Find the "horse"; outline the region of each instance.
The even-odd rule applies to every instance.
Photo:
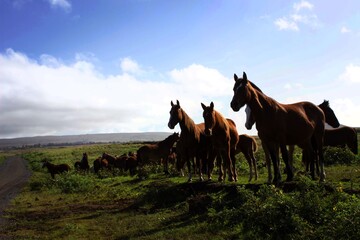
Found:
[[[137,160],[138,162],[141,166],[155,162],[161,163],[161,161],[167,158],[170,153],[170,151],[176,141],[177,142],[179,139],[179,135],[178,133],[174,133],[169,136],[163,140],[157,143],[153,144],[148,144],[141,147],[137,150]]]
[[[355,129],[351,127],[346,126],[342,126],[338,128],[329,129],[325,129],[324,138],[324,146],[343,147],[343,148],[347,146],[356,156],[358,153],[358,144],[357,133]]]
[[[99,157],[93,162],[94,170],[95,173],[98,173],[100,169],[107,168],[109,168],[109,165],[108,160],[102,158],[102,156]]]
[[[233,89],[234,94],[230,106],[236,112],[246,104],[249,106],[256,122],[256,127],[263,146],[268,150],[273,164],[274,172],[273,184],[278,185],[281,180],[281,176],[279,168],[279,154],[278,149],[280,148],[286,167],[287,181],[291,181],[294,175],[293,170],[290,165],[286,145],[297,145],[303,149],[306,156],[311,162],[310,168],[312,178],[315,179],[315,175],[314,166],[317,158],[319,159],[320,171],[320,181],[325,181],[323,146],[323,138],[325,127],[325,117],[323,111],[317,106],[309,102],[301,102],[290,104],[281,104],[274,99],[264,94],[257,86],[247,79],[245,71],[242,78],[238,78],[237,74],[234,74],[235,83]]]
[[[239,140],[237,145],[236,148],[235,154],[243,153],[243,154],[247,161],[250,169],[250,176],[248,181],[250,182],[252,180],[253,176],[253,171],[255,176],[255,180],[259,179],[258,178],[257,165],[256,158],[254,157],[254,153],[256,152],[258,148],[257,143],[255,138],[250,136],[246,134],[243,134],[239,135]]]
[[[51,163],[46,160],[43,163],[42,168],[48,167],[47,168],[53,179],[55,178],[55,174],[59,174],[70,171],[71,168],[70,167],[68,164],[60,164],[56,165]]]
[[[195,174],[197,168],[194,160],[196,157],[199,171],[200,181],[203,181],[202,170],[202,162],[200,158],[200,154],[202,150],[202,146],[201,141],[203,139],[201,136],[204,130],[204,124],[196,124],[187,114],[182,108],[178,100],[175,105],[171,100],[170,119],[169,117],[168,127],[173,130],[178,123],[181,129],[180,139],[177,144],[177,152],[178,156],[177,164],[178,168],[186,162],[188,170],[188,182],[192,182],[192,175],[191,166],[192,164]]]
[[[339,126],[340,124],[334,112],[330,107],[329,101],[324,99],[323,103],[322,103],[318,105],[319,107],[323,112],[325,116],[325,122],[331,126],[335,128]],[[255,120],[253,114],[251,114],[251,109],[247,105],[245,110],[246,114],[246,122],[245,124],[246,128],[250,130],[255,123]],[[272,177],[271,166],[271,162],[268,150],[264,146],[265,159],[266,163],[268,172],[268,181],[270,184]],[[289,149],[288,154],[290,167],[293,168],[293,159],[294,145],[289,145]],[[303,158],[304,164],[306,165],[306,169],[308,172],[308,165],[305,161],[307,160]],[[317,169],[319,169],[318,164],[317,165]],[[324,141],[324,145],[325,147],[325,143]],[[324,137],[325,139],[325,134]]]
[[[88,156],[86,152],[82,154],[84,155],[83,156],[81,161],[76,161],[74,165],[75,169],[80,170],[82,170],[89,171],[90,167],[88,161]]]
[[[129,152],[126,162],[125,169],[125,171],[128,171],[129,169],[130,176],[134,176],[136,173],[136,169],[138,164],[137,155],[131,152]]]
[[[235,151],[239,138],[236,128],[235,123],[231,119],[227,119],[221,115],[218,111],[214,110],[214,104],[215,103],[211,102],[209,107],[201,103],[203,110],[203,115],[205,126],[205,134],[211,137],[213,147],[217,155],[221,156],[223,164],[218,164],[220,167],[219,181],[223,181],[224,179],[222,168],[222,165],[226,168],[228,169],[229,174],[228,181],[237,181],[237,172],[235,166]]]

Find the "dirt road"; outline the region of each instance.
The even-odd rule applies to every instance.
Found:
[[[8,204],[10,200],[16,196],[16,195],[21,189],[27,181],[31,174],[27,167],[27,162],[23,159],[19,157],[9,157],[0,167],[0,228],[6,222],[2,217],[3,211]]]

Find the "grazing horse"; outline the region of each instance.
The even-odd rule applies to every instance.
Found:
[[[133,153],[129,152],[126,162],[125,171],[129,170],[130,176],[134,176],[136,173],[136,169],[138,164],[137,155]]]
[[[358,146],[357,133],[355,129],[347,126],[340,126],[342,127],[331,129],[325,129],[324,138],[324,146],[345,147],[347,146],[354,154],[358,154]]]
[[[198,170],[199,168],[200,181],[204,180],[203,179],[202,172],[202,162],[199,157],[199,154],[201,150],[201,137],[203,130],[204,124],[195,124],[194,122],[181,107],[178,99],[175,105],[171,100],[171,105],[170,116],[168,124],[169,129],[173,129],[179,123],[181,130],[180,138],[177,144],[177,149],[178,159],[177,166],[179,167],[186,162],[188,169],[188,182],[192,182],[192,178],[191,163],[193,166],[194,172],[196,172],[195,157],[199,165]]]
[[[339,126],[340,125],[338,120],[334,112],[330,107],[329,101],[325,100],[322,103],[318,105],[323,112],[325,116],[325,122],[331,126],[335,128]],[[249,106],[246,106],[245,113],[246,111],[246,122],[245,124],[246,128],[250,130],[255,123],[255,120],[253,115]],[[268,172],[268,182],[270,183],[272,178],[271,163],[271,162],[268,150],[263,146],[265,154],[265,158]],[[289,145],[289,163],[291,167],[292,169],[293,167],[293,159],[294,145]],[[304,163],[306,166],[306,170],[308,170],[308,164],[305,162]],[[325,134],[324,136],[324,147],[325,145]],[[304,159],[303,157],[303,161],[306,161],[305,157]],[[317,169],[319,169],[318,164],[317,165]],[[325,131],[326,133],[326,128]]]
[[[59,174],[70,171],[70,166],[67,164],[62,164],[56,165],[51,163],[46,160],[43,163],[42,168],[48,167],[47,168],[53,179],[55,178],[55,174]]]
[[[287,181],[293,180],[293,169],[290,167],[286,145],[297,145],[303,149],[311,163],[310,167],[312,179],[315,179],[314,165],[318,156],[320,167],[320,182],[325,180],[323,148],[323,138],[325,126],[325,117],[323,111],[317,106],[309,102],[300,102],[292,104],[282,104],[264,94],[257,86],[248,80],[245,71],[241,79],[234,73],[235,84],[233,89],[234,93],[231,103],[231,108],[236,112],[246,104],[249,106],[256,122],[256,126],[258,133],[263,145],[269,152],[273,164],[274,172],[273,184],[277,185],[281,182],[281,176],[279,166],[279,154],[278,149],[280,148],[286,167],[287,177]]]
[[[254,155],[258,148],[257,143],[255,138],[250,136],[246,134],[241,134],[243,135],[239,135],[239,139],[238,143],[236,147],[236,154],[242,152],[246,159],[248,163],[250,169],[250,173],[249,182],[252,180],[253,176],[253,171],[255,176],[255,181],[258,178],[257,165],[256,159]]]
[[[88,156],[86,152],[82,154],[84,155],[83,156],[81,161],[76,161],[74,165],[75,169],[80,170],[82,170],[89,171],[90,167],[88,161]]]
[[[173,133],[165,139],[157,143],[153,144],[148,144],[143,146],[138,149],[137,154],[137,159],[138,163],[142,166],[145,164],[156,163],[160,163],[166,159],[169,155],[172,147],[173,147],[174,143],[178,141],[179,139],[179,134],[177,133]]]
[[[214,104],[215,103],[211,102],[209,107],[201,103],[203,110],[203,116],[205,124],[205,134],[210,137],[211,135],[212,145],[217,155],[221,157],[223,164],[218,164],[220,168],[219,181],[223,181],[224,179],[222,168],[221,166],[223,165],[225,169],[225,172],[227,167],[229,174],[229,181],[237,181],[237,174],[235,166],[235,151],[239,138],[236,128],[235,124],[232,120],[224,118],[218,111],[214,110]]]
[[[109,168],[109,164],[107,160],[102,158],[102,156],[98,157],[93,163],[94,169],[95,174],[96,172],[97,174],[99,170],[105,168]]]

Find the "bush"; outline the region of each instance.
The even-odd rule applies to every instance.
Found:
[[[325,164],[329,165],[338,164],[344,164],[348,165],[356,162],[356,157],[348,148],[332,147],[326,147],[324,152],[324,156]]]
[[[54,180],[54,186],[58,188],[63,193],[82,193],[91,192],[95,187],[94,181],[91,180],[94,178],[90,178],[90,177],[72,173],[68,173],[66,174],[62,174],[60,178],[59,176],[55,182]]]

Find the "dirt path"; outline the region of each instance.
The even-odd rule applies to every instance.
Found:
[[[0,167],[0,230],[2,225],[6,224],[6,220],[2,218],[3,211],[9,203],[11,199],[15,197],[16,195],[21,189],[27,181],[31,174],[27,167],[27,162],[23,159],[19,157],[13,156],[15,157],[9,157]]]

